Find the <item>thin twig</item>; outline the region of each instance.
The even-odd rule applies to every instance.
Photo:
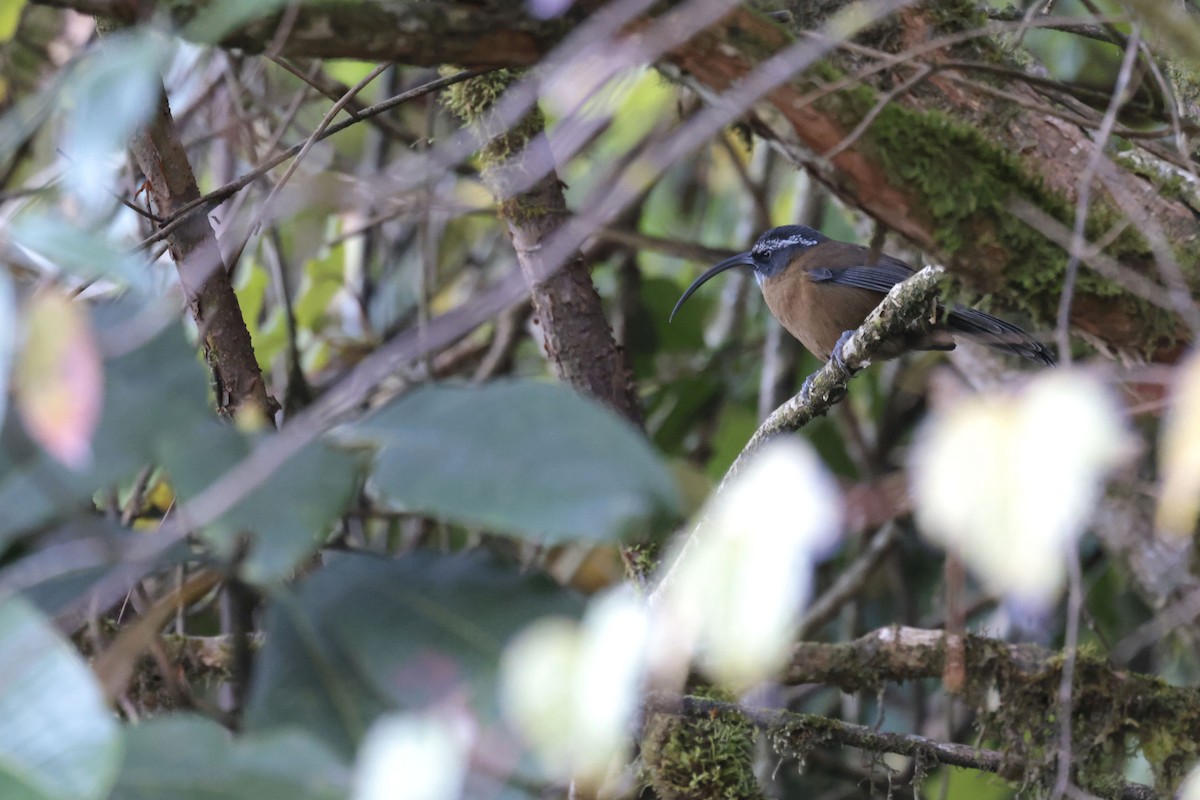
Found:
[[[836,615],[843,605],[861,590],[868,579],[899,538],[899,527],[894,521],[886,523],[871,540],[866,549],[839,576],[832,586],[809,606],[799,626],[797,638],[802,640],[807,638]]]
[[[135,251],[140,251],[171,234],[192,214],[215,207],[281,164],[300,153],[308,143],[307,139],[268,159],[264,163],[221,187],[185,205],[165,220],[162,227],[135,247]],[[324,129],[315,141],[322,141],[362,121],[384,113],[408,101],[482,74],[488,70],[474,69],[464,71],[426,83],[362,110],[356,119],[350,119]]]
[[[1073,684],[1077,654],[1079,623],[1083,605],[1082,572],[1078,552],[1074,547],[1067,555],[1068,595],[1066,618],[1066,630],[1062,671],[1058,694],[1060,726],[1057,758],[1058,764],[1052,800],[1057,800],[1067,792],[1071,777],[1072,753],[1072,718]]]
[[[1137,45],[1140,40],[1140,26],[1135,25],[1130,38],[1130,44],[1126,47],[1116,83],[1090,158],[1079,181],[1072,244],[1066,268],[1056,324],[1056,341],[1059,357],[1064,367],[1070,367],[1072,360],[1069,332],[1070,315],[1080,260],[1078,254],[1082,249],[1085,238],[1085,229],[1090,208],[1092,184],[1101,163],[1106,146],[1121,108],[1124,104],[1126,91],[1137,55]]]

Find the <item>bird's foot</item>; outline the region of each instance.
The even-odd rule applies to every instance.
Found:
[[[852,377],[856,371],[850,368],[846,363],[842,352],[844,345],[853,334],[853,330],[845,330],[837,341],[831,351],[830,358],[840,371],[848,377]]]
[[[807,405],[809,403],[810,399],[811,386],[813,382],[814,375],[810,374],[805,378],[800,391],[800,397],[802,402]]]

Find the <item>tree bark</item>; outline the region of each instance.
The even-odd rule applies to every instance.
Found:
[[[176,265],[186,300],[203,339],[205,356],[213,376],[218,411],[224,415],[232,415],[245,408],[254,408],[269,420],[273,417],[273,401],[268,397],[246,324],[219,250],[217,241],[206,215],[194,214],[166,238],[170,252]],[[147,181],[159,216],[167,216],[200,196],[198,186],[172,118],[164,90],[154,116],[135,135],[130,147]]]
[[[545,135],[543,115],[535,107],[519,125],[488,140],[481,153],[483,179],[499,202],[499,214],[506,221],[518,262],[530,284],[536,320],[543,330],[545,352],[559,378],[616,410],[638,428],[642,426],[642,409],[623,354],[616,343],[597,292],[581,254],[575,253],[562,268],[543,279],[546,271],[541,254],[541,245],[569,215],[556,171],[544,169],[553,162]],[[499,71],[462,82],[450,90],[448,104],[466,123],[477,124],[515,78],[510,71]],[[524,175],[547,173],[526,189],[518,190],[513,187]]]

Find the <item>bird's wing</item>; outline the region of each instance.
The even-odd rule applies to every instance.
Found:
[[[823,267],[809,271],[810,279],[816,282],[825,282],[883,293],[887,293],[894,285],[911,277],[913,273],[904,263],[887,258],[872,266],[860,265],[851,265],[836,267]]]

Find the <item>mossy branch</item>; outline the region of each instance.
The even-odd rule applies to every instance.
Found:
[[[1078,785],[1103,796],[1132,796],[1111,790],[1112,776],[1119,771],[1128,747],[1136,745],[1152,766],[1160,789],[1174,789],[1200,750],[1200,692],[1190,687],[1174,687],[1159,678],[1117,669],[1104,658],[1084,650],[1077,655],[1073,693],[1073,762]],[[1053,764],[1058,690],[1065,658],[1060,652],[1030,644],[1013,644],[972,634],[964,639],[967,677],[963,700],[979,714],[981,730],[1001,748],[1018,778],[1037,777],[1037,772]],[[940,678],[944,670],[948,633],[900,626],[876,630],[851,642],[834,644],[806,642],[797,644],[782,682],[791,685],[815,683],[835,687],[847,692],[876,691],[886,683]]]
[[[815,747],[831,745],[848,746],[877,753],[893,753],[917,760],[916,780],[927,769],[939,765],[969,768],[1019,780],[1023,771],[1007,753],[954,743],[942,742],[916,735],[882,731],[813,714],[788,711],[745,707],[735,703],[694,696],[673,697],[657,696],[649,704],[659,713],[670,713],[687,718],[710,719],[719,716],[740,718],[765,732],[777,753],[800,760]],[[1146,785],[1118,780],[1106,795],[1123,800],[1151,800],[1159,796],[1154,789]]]

